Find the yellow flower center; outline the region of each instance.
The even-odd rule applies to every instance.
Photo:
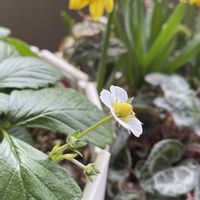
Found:
[[[132,115],[136,115],[135,114],[133,111],[133,106],[131,104],[124,102],[114,102],[112,105],[116,115],[121,119],[125,121],[129,120],[129,119],[134,116]]]

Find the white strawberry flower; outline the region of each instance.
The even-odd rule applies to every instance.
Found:
[[[112,86],[111,85],[110,90],[111,91],[103,89],[100,94],[100,98],[103,103],[109,108],[111,113],[118,123],[130,131],[137,137],[139,137],[142,133],[142,123],[136,117],[134,112],[133,111],[133,107],[129,101],[127,93],[125,90],[117,86]]]

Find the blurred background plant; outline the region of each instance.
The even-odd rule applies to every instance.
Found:
[[[200,200],[199,184],[200,174],[199,162],[200,144],[199,132],[200,116],[200,101],[199,96],[200,78],[200,19],[199,8],[184,1],[160,0],[118,0],[114,11],[105,66],[105,75],[101,81],[103,81],[103,87],[107,88],[112,84],[121,85],[129,91],[129,96],[135,95],[133,108],[139,119],[143,122],[144,134],[138,139],[131,136],[121,127],[116,128],[118,137],[111,146],[112,155],[108,179],[107,195],[106,199],[119,200]],[[103,17],[97,22],[93,22],[88,16],[84,16],[84,21],[80,23],[70,21],[68,15],[62,14],[70,28],[71,32],[61,48],[64,57],[91,75],[91,80],[97,80],[97,67],[100,60],[101,42],[106,29],[107,20]],[[112,40],[118,41],[113,45]]]
[[[139,89],[144,83],[144,78],[146,74],[153,72],[158,72],[171,73],[176,71],[190,62],[200,52],[200,35],[196,32],[194,33],[187,25],[192,23],[194,24],[194,15],[196,7],[192,7],[183,2],[177,3],[170,1],[163,1],[159,0],[151,1],[146,1],[146,5],[143,1],[135,0],[133,1],[128,0],[124,1],[119,1],[119,7],[115,16],[115,33],[125,45],[128,50],[126,54],[120,57],[118,65],[123,72],[129,88]]]
[[[105,58],[105,64],[103,72],[104,76],[97,74],[99,62],[102,62],[101,57],[103,34],[106,32],[107,18],[102,18],[97,22],[92,21],[88,16],[84,17],[84,21],[80,23],[75,22],[63,11],[61,15],[69,34],[69,36],[62,45],[60,49],[64,54],[65,57],[86,72],[90,71],[93,80],[97,77],[97,85],[99,85],[98,81],[102,82],[100,89],[104,87],[108,88],[112,83],[121,84],[133,92],[135,92],[145,84],[144,79],[145,75],[149,73],[156,72],[170,73],[179,71],[189,65],[194,67],[189,68],[191,74],[199,74],[199,66],[200,36],[198,29],[199,25],[198,16],[198,10],[196,6],[189,5],[183,2],[173,1],[165,1],[159,0],[151,1],[129,0],[118,0],[114,10],[107,54],[107,58]]]
[[[186,200],[190,199],[199,200],[199,187],[200,169],[199,165],[200,141],[199,133],[200,115],[200,99],[196,90],[192,90],[190,86],[185,79],[177,75],[167,75],[159,73],[154,73],[146,76],[145,80],[151,84],[149,88],[151,96],[148,92],[135,98],[135,111],[143,123],[144,133],[139,139],[131,136],[122,128],[117,128],[117,138],[111,147],[112,156],[108,178],[107,199],[118,200],[156,200]]]
[[[61,14],[63,21],[67,26],[70,31],[69,36],[65,38],[59,49],[62,53],[64,58],[80,68],[81,70],[90,75],[90,80],[94,81],[96,77],[96,73],[98,68],[97,66],[100,59],[101,43],[103,36],[103,34],[106,28],[106,18],[101,18],[101,21],[94,22],[89,18],[85,18],[83,22],[79,22],[75,23],[69,17],[66,12],[62,12]],[[108,77],[117,72],[114,69],[117,61],[119,57],[127,51],[124,45],[120,40],[113,36],[110,39],[107,55],[108,56],[106,64],[107,72],[106,76]]]

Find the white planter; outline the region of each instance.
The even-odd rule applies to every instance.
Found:
[[[96,88],[96,86],[94,82],[90,82],[88,81],[89,79],[88,75],[79,70],[73,66],[57,55],[54,54],[47,50],[43,50],[39,51],[39,49],[35,47],[30,48],[39,56],[60,69],[62,73],[69,81],[72,85],[72,86],[80,91],[86,95],[88,99],[101,109],[102,109],[99,98]],[[108,148],[104,150],[97,147],[95,147],[93,153],[92,158],[93,156],[93,162],[95,162],[100,172],[100,174],[94,178],[93,182],[88,182],[85,187],[83,192],[83,196],[82,200],[104,200],[106,187],[108,169],[109,165],[110,155],[109,150],[108,152],[109,146]]]

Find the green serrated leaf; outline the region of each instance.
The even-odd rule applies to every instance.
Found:
[[[4,133],[4,138],[0,145],[0,186],[1,200],[17,200],[15,199],[24,200],[58,200],[62,199],[71,200],[81,200],[81,191],[79,187],[64,169],[58,165],[52,162],[48,159],[46,155],[27,144],[19,140]]]
[[[0,62],[5,59],[12,57],[15,57],[20,55],[17,50],[10,45],[5,42],[1,41],[0,42]]]
[[[29,131],[25,128],[19,127],[14,127],[16,128],[12,128],[8,130],[8,133],[13,136],[31,145],[33,145],[33,140],[31,136]]]
[[[56,69],[56,68],[46,62],[42,60],[37,58],[27,57],[18,57],[14,58],[11,58],[7,59],[0,63],[0,88],[31,88],[36,89],[40,87],[45,87],[49,85],[50,84],[55,84],[61,77],[59,73]]]
[[[35,127],[48,129],[69,134],[73,134],[77,130],[83,131],[84,130],[103,118],[106,116],[99,109],[88,101],[85,97],[81,95],[77,92],[71,89],[57,88],[52,88],[50,89],[45,89],[38,91],[33,91],[29,90],[25,91],[15,91],[11,93],[10,100],[10,111],[9,115],[11,124],[22,127]],[[114,133],[110,125],[103,125],[90,133],[84,138],[95,145],[102,147],[105,147],[106,144],[111,144],[114,136]]]

